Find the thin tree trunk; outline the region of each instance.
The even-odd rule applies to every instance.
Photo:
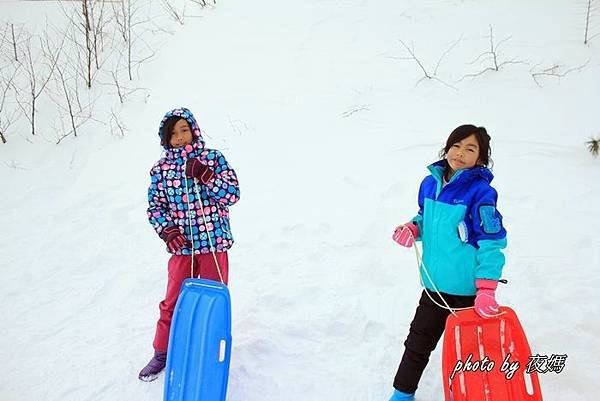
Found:
[[[73,131],[74,136],[77,137],[77,129],[74,118],[74,114],[72,104],[72,100],[70,96],[69,95],[69,90],[66,84],[66,81],[64,76],[60,69],[57,69],[60,78],[68,108],[70,120]]]
[[[590,16],[591,2],[593,0],[588,0],[588,4],[586,16],[586,24],[585,31],[584,44],[587,44],[588,40],[588,36],[589,20]]]
[[[14,30],[14,24],[11,24],[11,30],[12,36],[13,48],[15,60],[16,61],[18,62],[18,57],[16,40]]]
[[[130,81],[132,81],[132,46],[131,23],[132,18],[131,13],[131,0],[126,0],[128,1],[127,24],[127,32],[128,39],[127,37],[128,53],[128,73]]]
[[[31,117],[31,121],[32,135],[35,135],[35,113],[36,97],[33,91],[32,93],[32,98]]]
[[[88,5],[88,0],[83,0],[82,3],[83,9],[83,13],[85,20],[85,33],[86,39],[87,61],[87,84],[88,88],[91,88],[91,80],[92,58],[92,54],[93,52],[91,44],[90,31],[91,30],[90,25]]]

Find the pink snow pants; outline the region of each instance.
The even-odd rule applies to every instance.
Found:
[[[160,313],[160,317],[157,323],[155,336],[153,346],[156,351],[167,352],[170,326],[174,309],[180,290],[182,283],[185,279],[190,277],[191,269],[191,259],[190,255],[173,255],[168,262],[168,279],[165,299],[159,305]],[[194,255],[194,272],[195,276],[220,282],[219,275],[211,252],[210,254]],[[220,268],[224,283],[228,284],[228,257],[227,252],[216,252],[215,255]]]

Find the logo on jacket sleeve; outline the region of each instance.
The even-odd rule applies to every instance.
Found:
[[[495,206],[489,205],[480,206],[479,211],[480,217],[484,232],[488,234],[495,234],[499,233],[502,229],[500,219],[498,216]]]

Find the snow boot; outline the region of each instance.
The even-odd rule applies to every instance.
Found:
[[[147,365],[141,370],[138,376],[140,380],[148,382],[154,381],[164,369],[166,364],[167,353],[165,352],[155,351],[153,358],[149,361]]]
[[[398,390],[395,390],[392,396],[389,400],[390,401],[415,401],[415,397],[414,393],[410,394],[402,392]]]

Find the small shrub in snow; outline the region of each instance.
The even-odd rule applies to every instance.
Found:
[[[470,64],[472,65],[477,63],[487,65],[484,69],[478,72],[466,75],[461,78],[459,82],[467,78],[474,78],[482,75],[489,71],[498,71],[507,64],[527,64],[526,62],[518,60],[515,57],[509,60],[505,60],[500,50],[501,45],[510,40],[510,36],[501,40],[496,43],[494,39],[492,26],[490,24],[489,29],[489,40],[490,46],[489,50],[483,52],[474,60]]]
[[[592,154],[594,157],[598,156],[600,149],[600,138],[592,138],[587,142],[586,142],[588,149]]]

